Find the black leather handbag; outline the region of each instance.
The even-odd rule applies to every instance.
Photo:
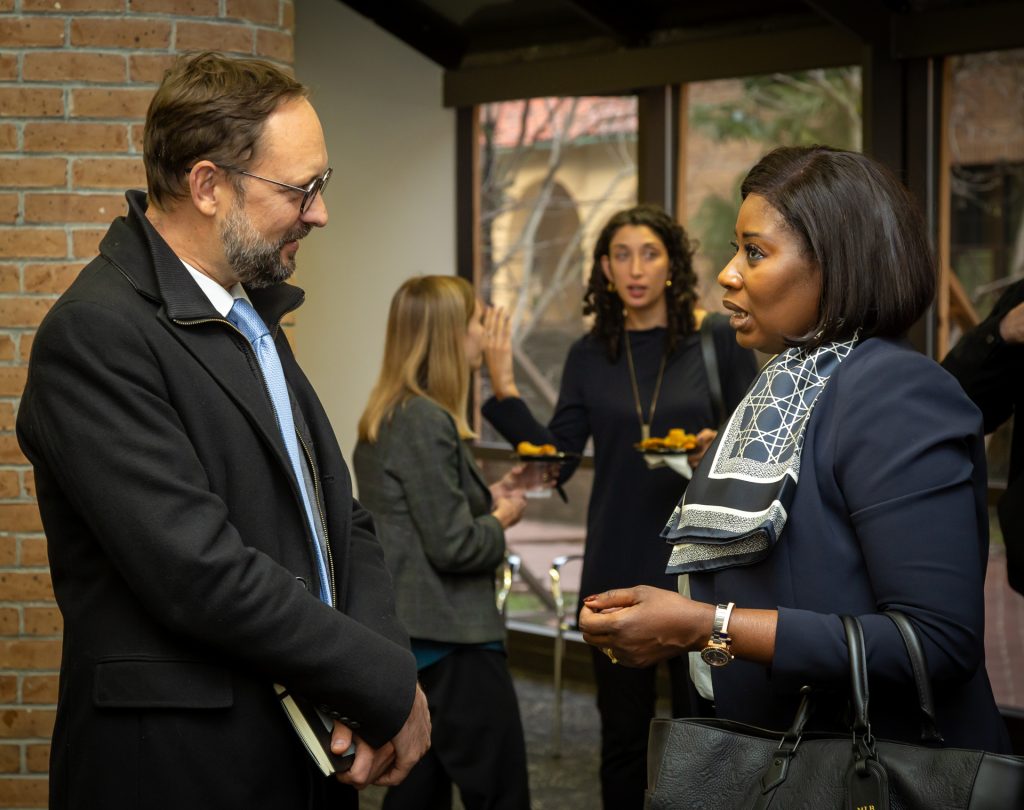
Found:
[[[922,647],[910,620],[893,610],[887,614],[896,623],[907,647],[915,676],[922,724],[921,745],[875,739],[871,734],[868,716],[868,684],[863,630],[855,617],[843,617],[851,664],[851,726],[846,735],[803,731],[811,710],[811,689],[804,686],[803,698],[791,728],[785,732],[771,731],[723,719],[655,719],[651,724],[648,754],[648,789],[644,806],[650,810],[907,810],[1024,810],[1024,758],[980,751],[936,747],[943,741],[935,725],[933,699]]]

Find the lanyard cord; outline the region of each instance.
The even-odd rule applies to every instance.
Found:
[[[627,359],[636,410],[640,426],[642,440],[650,439],[650,427],[653,421],[654,415],[667,361],[667,351],[663,349],[660,365],[647,420],[644,420],[634,363],[631,351],[631,343],[627,329],[623,332]]]

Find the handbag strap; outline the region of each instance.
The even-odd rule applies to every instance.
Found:
[[[898,610],[883,611],[894,623],[899,631],[907,650],[917,690],[921,720],[921,739],[923,743],[940,744],[944,741],[937,727],[935,717],[934,700],[923,646],[910,619]]]
[[[852,727],[855,733],[862,735],[869,732],[869,716],[868,712],[869,694],[867,671],[866,652],[862,626],[855,616],[842,616],[849,656],[851,692],[851,706],[853,713]]]
[[[718,363],[711,323],[712,325],[713,313],[707,313],[703,319],[699,331],[700,347],[708,381],[710,399],[716,426],[721,426],[725,421],[726,413]]]

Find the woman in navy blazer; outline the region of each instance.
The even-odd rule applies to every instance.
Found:
[[[718,276],[739,344],[774,355],[707,454],[663,534],[672,547],[668,570],[688,576],[690,597],[640,586],[587,597],[580,621],[586,638],[625,664],[640,666],[688,650],[697,687],[713,701],[717,716],[774,728],[785,728],[793,718],[804,683],[836,698],[815,710],[814,724],[845,729],[840,714],[848,689],[848,660],[841,615],[856,615],[864,626],[872,691],[872,728],[878,736],[916,742],[920,729],[909,659],[896,626],[882,611],[896,609],[909,616],[923,644],[946,745],[1007,752],[1007,733],[995,705],[984,663],[984,580],[988,549],[985,464],[980,414],[944,369],[911,348],[903,336],[934,298],[935,266],[922,219],[906,191],[886,169],[862,155],[819,147],[786,147],[766,155],[745,178],[736,229],[736,254]]]

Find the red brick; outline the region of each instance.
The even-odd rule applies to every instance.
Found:
[[[0,773],[18,773],[21,769],[21,746],[12,744],[0,745]]]
[[[13,777],[0,780],[0,807],[39,808],[46,808],[48,799],[48,781],[46,776],[38,779],[28,778]]]
[[[20,540],[20,549],[19,564],[24,567],[43,567],[48,565],[47,544],[44,537],[24,538]],[[34,495],[34,481],[30,492],[26,485],[27,494]],[[31,475],[31,471],[26,473],[26,479]]]
[[[25,494],[29,497],[35,498],[36,496],[34,473],[32,470],[27,470],[24,475],[24,482]]]
[[[111,189],[146,188],[145,170],[141,158],[122,158],[97,159],[81,158],[75,160],[72,169],[72,183],[75,188],[84,189]]]
[[[12,739],[37,737],[42,738],[51,737],[55,713],[52,709],[29,708],[11,708],[4,710],[0,709],[0,737]],[[35,642],[5,642],[0,645],[0,649],[7,649],[13,651],[15,656],[24,658],[26,655],[31,659],[48,657],[52,656],[52,651],[59,647],[55,641],[37,641]],[[39,651],[28,651],[28,647],[38,647]],[[5,661],[12,662],[12,658],[6,656]]]
[[[72,256],[83,259],[92,259],[98,252],[100,243],[107,232],[107,228],[101,228],[97,229],[75,229],[72,233]]]
[[[80,18],[72,20],[71,29],[71,44],[76,47],[99,47],[133,49],[166,49],[170,47],[171,37],[171,22],[151,19],[99,18]]]
[[[14,703],[17,699],[17,692],[18,680],[16,675],[11,674],[9,675],[0,675],[0,704]]]
[[[22,699],[25,704],[53,704],[57,703],[59,676],[55,675],[39,674],[35,675],[25,675],[22,690]]]
[[[66,122],[28,122],[24,129],[24,152],[63,152],[67,153],[88,152],[126,152],[128,147],[128,126],[121,124]]]
[[[226,9],[226,16],[269,25],[278,25],[281,13],[279,0],[227,0]]]
[[[49,768],[50,744],[30,744],[26,746],[26,768],[29,773],[47,773]]]
[[[37,572],[18,570],[12,571],[0,571],[0,592],[4,601],[45,601],[54,599],[49,573],[45,572]],[[0,657],[4,661],[7,668],[15,668],[9,659]],[[38,644],[43,642],[32,642]]]
[[[0,87],[0,110],[5,117],[48,117],[64,115],[63,91],[58,88],[29,87]],[[0,33],[0,42],[4,41]]]
[[[13,390],[3,395],[18,396],[24,387],[25,367],[11,368],[0,367],[0,387]],[[0,463],[7,464],[28,464],[18,445],[15,437],[11,435],[0,435]],[[25,530],[11,527],[0,518],[0,531],[14,531]],[[19,503],[19,507],[28,506]],[[0,504],[0,511],[5,505]],[[21,385],[18,387],[19,377]]]
[[[79,118],[131,118],[144,119],[153,94],[152,89],[134,89],[116,88],[94,89],[85,88],[71,90],[71,108],[74,115]]]
[[[48,799],[48,780],[44,777],[38,779],[13,777],[0,779],[0,807],[39,808],[46,808]]]
[[[41,187],[66,185],[67,159],[55,157],[20,157],[18,158],[0,158],[0,186],[13,187]]]
[[[18,472],[13,470],[0,470],[0,498],[7,499],[20,497],[21,493],[21,481]]]
[[[24,288],[26,292],[37,293],[50,293],[59,294],[63,293],[77,276],[83,267],[80,263],[63,263],[59,264],[29,264],[24,267]],[[25,349],[25,339],[23,335],[21,346],[21,356],[26,359],[28,355]]]
[[[17,66],[17,57],[13,54],[0,54],[0,80],[11,81],[18,79]]]
[[[30,356],[31,348],[35,336],[34,332],[22,334],[19,343],[19,353],[22,360],[27,362]],[[6,413],[0,409],[0,418],[6,419]],[[0,427],[0,430],[10,430],[10,427]]]
[[[122,55],[67,51],[48,52],[41,51],[27,53],[24,58],[22,73],[23,79],[27,81],[60,82],[70,81],[87,82],[123,83],[127,76],[126,58]]]
[[[108,223],[115,217],[126,213],[127,205],[124,196],[117,194],[27,194],[25,198],[25,223]]]
[[[9,535],[0,536],[0,566],[10,567],[17,564],[17,539]]]
[[[153,54],[130,54],[128,68],[130,81],[134,83],[145,83],[158,84],[162,81],[165,71],[170,68],[177,58],[173,55]]]
[[[0,607],[0,636],[17,636],[20,632],[20,618],[18,610],[12,607]]]
[[[8,431],[14,429],[14,405],[10,402],[0,402],[0,431]]]
[[[270,31],[261,29],[257,31],[255,54],[291,64],[294,60],[294,42],[291,34],[287,32]]]
[[[17,219],[19,206],[18,197],[16,194],[0,194],[0,224],[13,225]]]
[[[0,503],[0,529],[13,532],[41,532],[43,529],[37,505],[33,503]],[[52,592],[44,598],[52,598]],[[38,575],[32,574],[25,574],[30,577]],[[0,582],[4,575],[0,574]]]
[[[5,362],[10,362],[16,360],[16,346],[12,336],[5,334],[0,334],[0,361]],[[3,492],[3,477],[4,473],[0,470],[0,497],[4,497]]]
[[[17,128],[12,124],[0,124],[0,151],[14,151],[18,149],[18,143]]]
[[[228,52],[251,54],[253,50],[254,36],[254,29],[247,26],[216,23],[178,22],[176,41],[180,50],[197,50],[216,49]]]
[[[22,0],[22,11],[45,12],[59,11],[68,13],[77,12],[124,11],[124,0]]]
[[[0,298],[0,322],[9,327],[25,326],[32,327],[38,326],[56,299],[48,298],[8,298]],[[5,369],[0,366],[0,396],[16,396],[21,395],[12,389],[8,381],[4,383],[2,375],[4,371],[12,371],[17,369]]]
[[[0,292],[14,292],[20,290],[19,273],[18,265],[14,264],[0,264]]]
[[[129,140],[133,151],[141,156],[144,151],[144,124],[132,124],[130,127]]]
[[[145,13],[170,14],[182,17],[215,17],[219,15],[219,0],[129,0],[129,11],[133,13]]]
[[[0,228],[0,258],[65,258],[67,254],[67,239],[64,230],[34,228]]]
[[[0,18],[0,40],[5,48],[38,47],[58,47],[64,45],[64,36],[65,22],[63,18],[47,18],[31,16],[16,16],[5,19]]]
[[[62,617],[58,609],[54,607],[24,607],[24,631],[25,635],[42,636],[53,636],[61,634],[63,627]]]

